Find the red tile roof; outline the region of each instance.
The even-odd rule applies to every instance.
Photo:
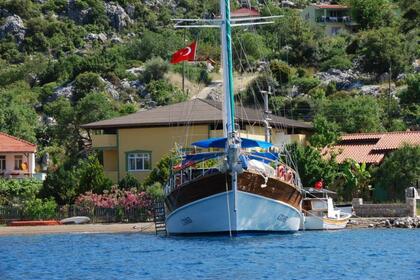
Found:
[[[0,132],[0,153],[8,153],[12,152],[23,153],[32,153],[36,152],[36,145],[26,141],[10,135]]]
[[[420,145],[420,131],[414,131],[412,132],[406,132],[400,133],[402,132],[384,134],[380,139],[374,148],[374,150],[392,150],[397,149],[403,145],[404,144],[416,145]]]
[[[333,154],[337,154],[336,158],[337,162],[341,163],[348,159],[352,159],[360,163],[366,162],[364,163],[380,164],[387,153],[397,149],[404,145],[405,143],[413,145],[420,145],[420,131],[409,131],[405,132],[372,133],[365,133],[342,135],[338,144],[330,148],[325,148],[322,152],[324,156],[328,158]]]
[[[236,10],[230,13],[232,18],[239,17],[256,17],[260,16],[260,13],[254,8],[241,8]]]
[[[340,140],[342,141],[353,140],[374,140],[374,139],[378,140],[385,134],[381,133],[358,133],[356,134],[349,134],[341,136]]]
[[[369,163],[378,164],[384,159],[384,154],[380,153],[379,154],[371,153],[375,145],[354,144],[352,145],[335,145],[334,147],[324,151],[324,153],[332,154],[332,153],[336,154],[336,162],[341,163],[348,159],[352,159],[357,162],[362,163],[362,162]]]

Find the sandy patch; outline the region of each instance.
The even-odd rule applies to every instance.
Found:
[[[96,224],[74,225],[67,225],[45,226],[33,226],[11,227],[13,226],[0,227],[0,236],[13,235],[20,235],[43,234],[73,233],[150,233],[148,234],[155,233],[154,222],[146,222],[148,223],[106,224]]]

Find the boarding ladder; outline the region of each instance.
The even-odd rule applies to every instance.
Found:
[[[154,204],[154,218],[156,235],[161,234],[162,234],[166,235],[167,233],[166,229],[165,216],[165,211],[164,202],[162,201],[155,201]]]

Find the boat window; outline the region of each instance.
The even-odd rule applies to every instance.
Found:
[[[151,169],[151,153],[147,152],[140,152],[136,153],[129,153],[128,156],[128,171],[146,171]]]

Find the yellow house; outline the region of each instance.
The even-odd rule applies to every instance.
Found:
[[[223,135],[222,105],[218,102],[200,99],[194,99],[189,101],[138,112],[133,114],[83,125],[82,127],[92,131],[92,147],[99,151],[102,156],[105,174],[116,183],[129,172],[140,180],[144,180],[159,160],[177,145],[186,148],[190,148],[191,143],[200,140]],[[272,142],[277,145],[294,142],[305,142],[305,136],[312,131],[312,126],[306,123],[271,115],[272,137]],[[248,108],[237,106],[235,112],[240,131],[241,137],[264,140],[263,112]]]

